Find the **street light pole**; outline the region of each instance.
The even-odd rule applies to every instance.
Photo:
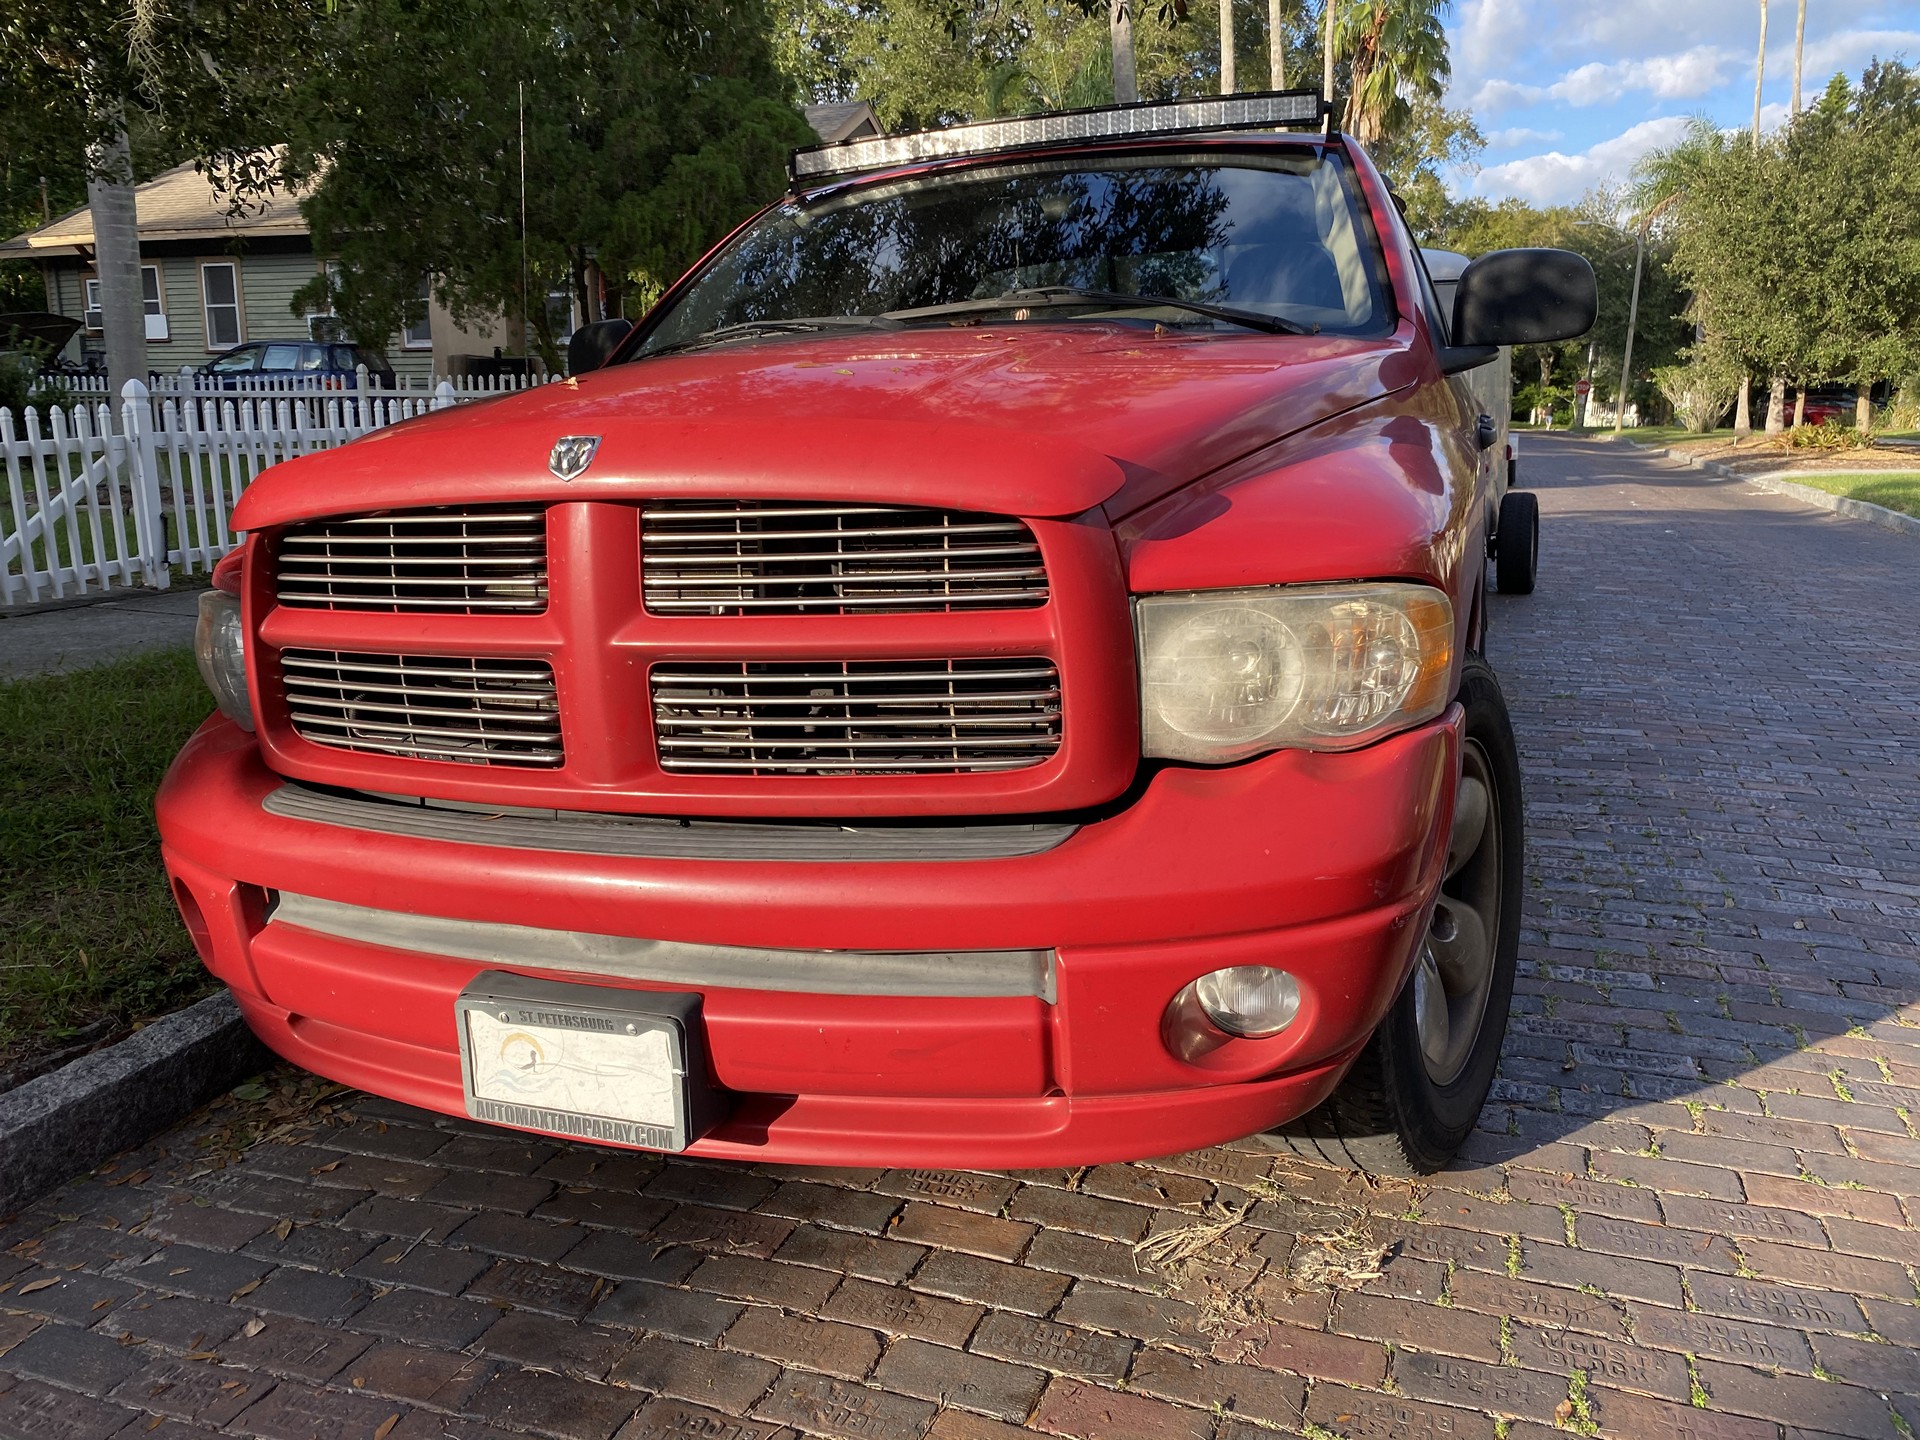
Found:
[[[1638,235],[1628,323],[1624,347],[1619,388],[1616,398],[1616,413],[1614,433],[1617,437],[1623,433],[1624,415],[1639,301],[1647,224],[1643,222]]]

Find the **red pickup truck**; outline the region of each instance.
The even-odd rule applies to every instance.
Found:
[[[1515,966],[1523,848],[1519,765],[1498,681],[1483,656],[1498,428],[1474,400],[1473,373],[1507,345],[1581,333],[1594,314],[1592,271],[1562,251],[1499,251],[1464,269],[1446,314],[1383,179],[1355,143],[1321,130],[1318,96],[1282,93],[1035,117],[801,151],[790,191],[704,258],[638,325],[607,321],[574,337],[572,380],[397,426],[265,474],[233,517],[246,536],[203,603],[199,654],[221,710],[190,739],[157,798],[167,871],[198,949],[268,1045],[315,1072],[409,1103],[528,1130],[721,1158],[806,1163],[1044,1166],[1166,1154],[1258,1133],[1375,1171],[1434,1169],[1470,1131],[1497,1063]]]

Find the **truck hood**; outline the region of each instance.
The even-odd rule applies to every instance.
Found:
[[[246,530],[322,514],[452,503],[684,494],[925,504],[1045,517],[1076,515],[1103,504],[1122,514],[1315,422],[1355,408],[1412,382],[1414,367],[1402,334],[1375,340],[1186,332],[1080,321],[886,332],[750,343],[636,362],[501,399],[450,409],[376,432],[348,446],[276,465],[244,496],[233,520]],[[602,439],[589,471],[569,484],[549,473],[548,459],[559,437],[587,435]]]

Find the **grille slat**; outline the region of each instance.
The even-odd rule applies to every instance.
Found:
[[[477,507],[326,519],[290,528],[278,538],[276,588],[279,603],[290,607],[464,614],[507,611],[538,613],[547,607],[548,575],[545,514],[534,509]]]
[[[1033,607],[1045,604],[1050,593],[1043,558],[1030,528],[1014,518],[921,508],[745,501],[655,501],[644,506],[642,518],[642,572],[646,607],[654,613],[693,615],[884,613],[933,613]]]
[[[955,660],[922,661],[685,663],[649,677],[661,767],[671,772],[787,775],[881,773],[960,773],[1021,768],[1042,763],[1057,753],[1061,736],[1061,696],[1055,666],[1044,660]]]
[[[381,655],[292,649],[282,654],[282,675],[293,729],[309,742],[335,748],[477,764],[552,768],[564,760],[553,672],[546,661]]]

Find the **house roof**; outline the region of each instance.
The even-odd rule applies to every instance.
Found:
[[[143,241],[184,240],[236,236],[302,236],[309,231],[297,205],[301,195],[280,189],[261,202],[250,202],[246,214],[230,214],[228,200],[217,192],[210,180],[190,163],[177,166],[134,188],[139,237]],[[95,241],[90,207],[82,207],[29,232],[0,243],[0,258],[51,258],[90,251]]]
[[[804,107],[804,116],[824,143],[832,144],[854,139],[877,137],[884,133],[869,101],[811,104]]]

